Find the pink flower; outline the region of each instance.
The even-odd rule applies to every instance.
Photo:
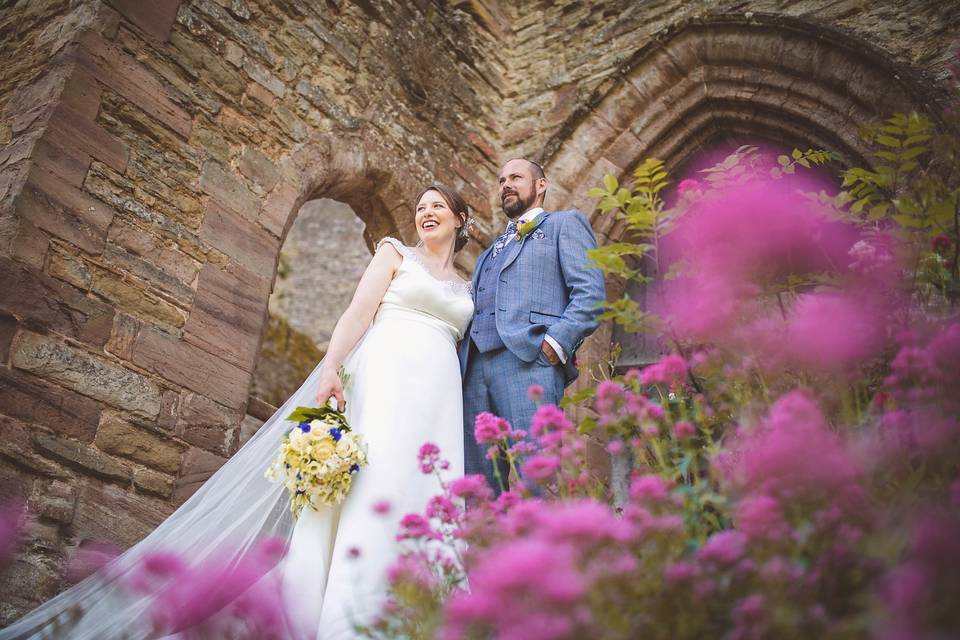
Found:
[[[549,404],[544,404],[539,407],[533,417],[531,423],[531,434],[535,437],[539,437],[544,434],[554,431],[565,432],[573,431],[573,425],[566,417],[561,409],[555,405]]]
[[[650,500],[657,502],[665,500],[668,494],[668,488],[666,483],[660,476],[653,474],[648,474],[636,477],[632,481],[630,487],[630,496],[635,500]]]
[[[347,554],[350,559],[358,559],[361,555],[361,549],[356,546],[352,546],[347,549]]]
[[[803,392],[795,391],[785,395],[776,401],[761,425],[751,431],[744,433],[733,445],[735,463],[728,469],[730,480],[743,490],[763,494],[779,500],[785,505],[802,498],[842,506],[850,511],[847,517],[852,517],[863,502],[861,473],[852,455],[838,435],[832,432],[818,406]]]
[[[687,375],[688,367],[688,363],[682,356],[675,354],[669,354],[656,363],[649,365],[641,371],[640,378],[640,382],[645,385],[658,384],[672,385],[683,382]]]
[[[576,568],[575,554],[568,544],[552,544],[539,540],[514,540],[498,545],[482,556],[469,574],[470,592],[460,592],[448,601],[441,638],[464,638],[468,629],[487,630],[481,636],[517,640],[559,640],[573,636],[580,610],[579,603],[587,591],[587,584]]]
[[[426,515],[431,518],[436,518],[445,523],[452,523],[458,521],[460,514],[460,509],[444,495],[438,495],[432,497],[428,502],[426,509]]]
[[[410,539],[439,539],[441,536],[432,529],[428,520],[419,514],[411,513],[406,515],[401,519],[400,526],[400,530],[395,537],[399,541]]]
[[[668,582],[675,584],[689,581],[698,575],[698,569],[692,563],[681,561],[677,561],[666,566],[664,572],[664,576]]]
[[[66,566],[65,577],[69,583],[74,584],[95,573],[102,570],[121,553],[121,549],[110,544],[85,541],[72,553]]]
[[[483,475],[473,474],[456,479],[451,482],[449,487],[451,495],[461,498],[479,500],[486,500],[492,497],[492,491]]]
[[[746,540],[743,534],[736,531],[728,530],[711,535],[704,544],[697,552],[697,558],[702,561],[724,566],[732,565],[743,556],[746,545]]]
[[[786,326],[786,335],[778,347],[771,347],[771,353],[779,350],[780,356],[811,370],[842,371],[864,362],[876,354],[884,346],[882,321],[883,315],[882,311],[863,299],[836,293],[812,293],[801,296],[794,305]]]
[[[441,466],[440,454],[440,450],[437,445],[428,442],[422,445],[418,453],[418,458],[421,472],[425,474],[432,474],[438,466]]]
[[[559,470],[559,460],[555,457],[542,455],[538,455],[530,458],[524,462],[521,468],[521,476],[537,481],[543,481],[553,476]]]
[[[375,502],[372,506],[373,512],[379,515],[387,515],[391,511],[392,507],[390,501],[383,499]]]
[[[527,390],[527,394],[529,399],[535,402],[539,402],[543,398],[544,394],[544,389],[542,385],[536,384],[531,384]]]
[[[782,509],[778,501],[768,496],[762,495],[746,497],[738,503],[736,510],[736,519],[737,529],[742,532],[750,539],[777,539],[786,536],[789,531],[789,527],[783,515]]]
[[[608,380],[604,380],[597,385],[595,406],[598,413],[602,416],[614,413],[623,403],[625,395],[625,390],[623,386],[613,381]]]
[[[698,191],[702,189],[702,186],[700,182],[694,179],[685,179],[680,181],[678,185],[678,194],[682,196],[689,191]]]
[[[674,435],[677,440],[685,440],[696,435],[696,429],[690,422],[684,421],[679,421],[674,426]]]
[[[431,590],[437,586],[437,580],[430,567],[428,559],[418,555],[402,555],[388,568],[387,579],[391,585],[397,585],[401,583],[409,584],[425,590]]]
[[[168,553],[155,553],[146,558],[144,570],[156,577],[168,577],[165,583],[155,583],[152,591],[156,594],[151,604],[150,615],[157,628],[166,634],[180,633],[198,626],[217,615],[229,604],[244,601],[241,596],[264,578],[283,556],[287,547],[281,539],[264,539],[241,555],[238,550],[226,550],[188,569],[185,562]]]
[[[607,444],[606,451],[611,455],[615,456],[621,454],[624,450],[624,446],[622,441],[618,440],[613,440]]]
[[[482,412],[476,416],[474,434],[478,444],[496,444],[507,437],[511,427],[507,421],[488,412]]]

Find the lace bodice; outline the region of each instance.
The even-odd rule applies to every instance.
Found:
[[[461,339],[474,311],[469,282],[446,280],[435,277],[421,260],[418,253],[395,238],[388,237],[378,242],[377,249],[384,243],[389,243],[396,248],[403,258],[399,270],[383,298],[379,315],[383,315],[383,311],[393,308],[404,308],[429,316],[445,325],[450,329],[455,340]]]

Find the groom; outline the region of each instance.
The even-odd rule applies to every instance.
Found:
[[[543,386],[543,403],[559,403],[565,387],[578,377],[574,356],[584,339],[597,328],[598,305],[606,298],[602,271],[591,266],[585,253],[597,245],[589,222],[579,210],[545,212],[542,206],[548,184],[541,166],[526,159],[512,159],[503,166],[499,176],[499,193],[503,210],[509,220],[505,231],[478,258],[472,280],[476,313],[458,352],[464,384],[465,473],[483,473],[494,490],[499,491],[492,464],[485,456],[486,447],[477,444],[474,434],[475,417],[484,410],[505,418],[517,429],[528,430],[537,405],[526,393],[531,384]],[[500,474],[506,484],[507,468],[501,467]]]

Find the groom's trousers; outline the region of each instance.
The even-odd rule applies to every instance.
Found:
[[[465,474],[482,473],[497,494],[500,490],[495,475],[493,465],[486,456],[487,446],[477,444],[474,434],[475,417],[482,412],[489,412],[507,419],[514,428],[527,431],[529,436],[530,422],[539,404],[528,396],[528,388],[535,384],[542,386],[543,396],[539,403],[558,403],[562,397],[565,384],[565,374],[561,365],[550,365],[542,352],[532,364],[522,361],[504,346],[482,354],[471,340],[463,388],[464,420]],[[504,461],[499,470],[505,487],[509,470]]]

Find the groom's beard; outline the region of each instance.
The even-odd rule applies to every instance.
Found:
[[[516,196],[508,205],[502,197],[502,209],[509,219],[513,219],[517,218],[532,207],[536,198],[536,193],[531,193],[526,198],[518,192],[514,192]]]

